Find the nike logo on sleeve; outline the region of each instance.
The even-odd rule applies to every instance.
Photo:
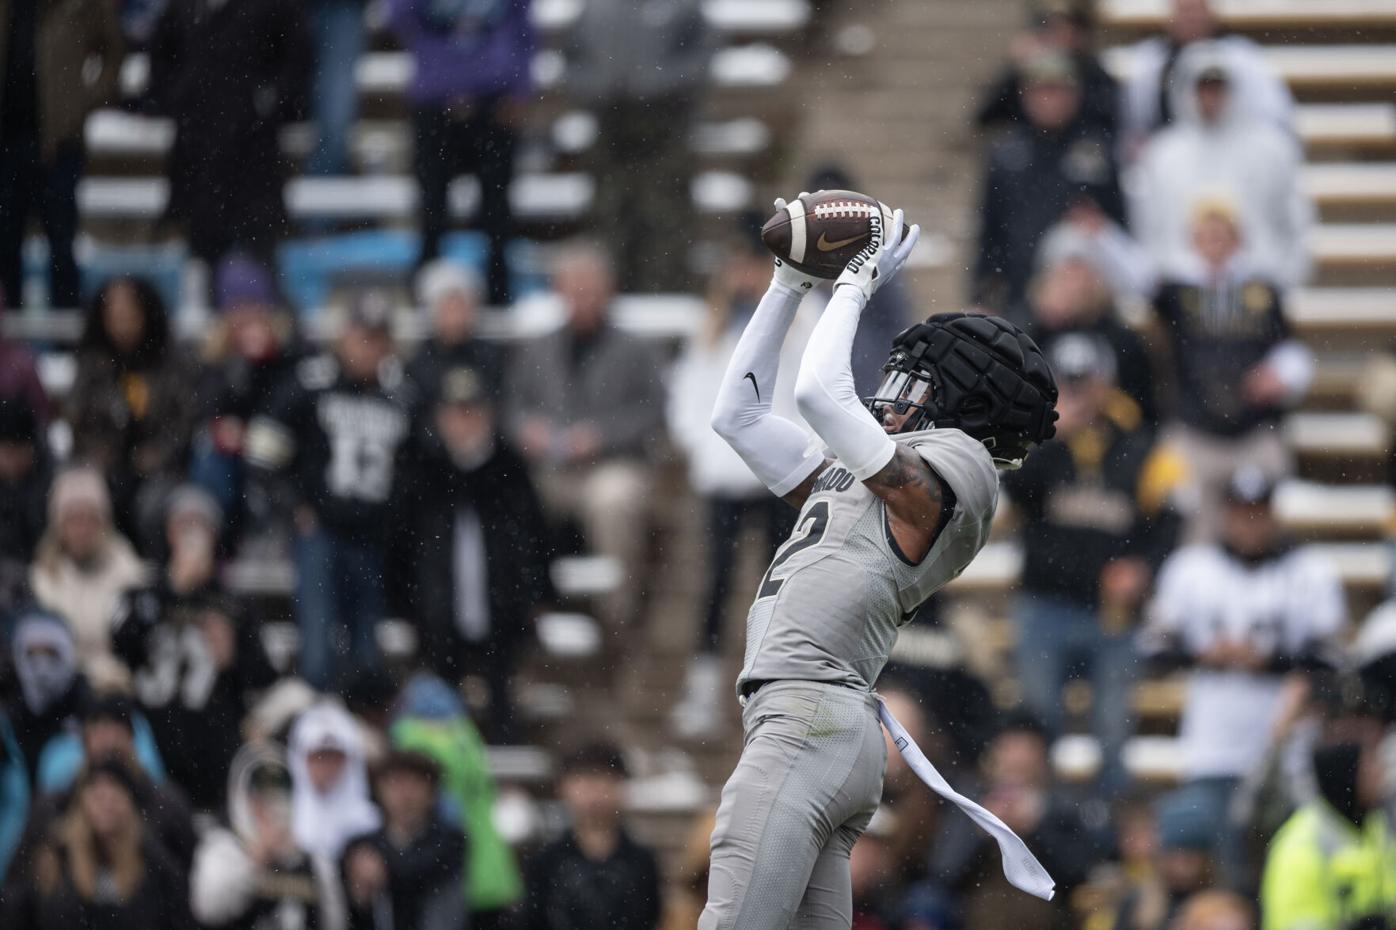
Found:
[[[760,392],[753,371],[748,371],[743,378],[751,380],[756,396],[758,403],[761,399]]]

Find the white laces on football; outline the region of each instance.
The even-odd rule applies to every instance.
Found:
[[[904,213],[900,208],[893,211],[890,229],[878,230],[883,223],[883,217],[876,213],[869,218],[874,228],[870,243],[852,259],[835,284],[836,289],[842,286],[851,286],[862,294],[865,302],[901,269],[919,240],[920,226],[914,223],[908,230],[905,226]]]

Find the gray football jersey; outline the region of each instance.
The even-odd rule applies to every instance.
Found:
[[[779,548],[761,582],[747,620],[746,658],[737,686],[749,680],[793,679],[833,682],[869,691],[888,660],[899,627],[934,592],[959,575],[985,544],[997,501],[998,475],[989,453],[980,442],[955,429],[934,429],[897,436],[896,441],[914,448],[955,493],[952,516],[927,554],[918,564],[905,559],[892,539],[885,504],[836,460],[827,465],[802,508],[789,540]]]

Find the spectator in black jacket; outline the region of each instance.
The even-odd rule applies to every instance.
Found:
[[[130,775],[120,763],[108,760],[90,767],[76,786],[66,813],[52,824],[28,867],[14,876],[0,912],[0,923],[8,930],[143,930],[157,926],[165,930],[193,930],[183,872],[167,855],[143,823]]]
[[[627,770],[617,748],[597,743],[577,750],[563,762],[558,788],[571,822],[566,834],[538,852],[527,865],[525,886],[528,890],[523,910],[522,930],[654,930],[661,912],[661,884],[655,855],[632,840],[621,825],[621,806]]]
[[[1072,59],[1082,80],[1081,121],[1085,124],[1114,139],[1119,108],[1119,89],[1116,81],[1103,66],[1091,48],[1094,23],[1089,3],[1081,0],[1035,0],[1028,4],[1029,29],[1015,37],[1010,47],[1011,62],[986,90],[983,101],[976,115],[976,123],[983,129],[1005,124],[1019,125],[1027,121],[1021,98],[1023,91],[1020,68],[1031,57],[1046,51],[1064,54]]]
[[[1091,201],[1116,222],[1124,223],[1125,212],[1110,136],[1082,121],[1080,79],[1072,59],[1059,53],[1045,53],[1033,57],[1022,67],[1022,101],[1026,120],[989,147],[981,196],[979,237],[971,284],[971,299],[980,306],[1010,314],[1022,304],[1041,237],[1073,207]]]
[[[266,415],[256,417],[249,426],[246,457],[282,513],[289,511],[294,519],[297,587],[294,604],[301,637],[300,674],[316,688],[339,685],[351,669],[374,665],[379,661],[374,626],[385,615],[385,562],[392,494],[409,436],[414,393],[393,353],[390,304],[382,294],[367,291],[352,300],[332,354],[311,358],[299,364]],[[336,641],[340,627],[348,629],[348,648]]]
[[[443,823],[436,812],[440,773],[435,761],[424,754],[408,750],[391,751],[378,766],[374,780],[376,796],[385,818],[381,829],[348,841],[343,866],[347,897],[350,930],[463,930],[468,925],[463,884],[464,839],[459,827]]]
[[[1063,720],[1061,691],[1073,666],[1089,669],[1093,695],[1093,729],[1103,752],[1100,788],[1108,794],[1121,790],[1128,780],[1120,756],[1132,725],[1128,711],[1135,664],[1131,629],[1155,570],[1172,545],[1177,526],[1168,502],[1183,469],[1182,463],[1141,426],[1137,408],[1115,389],[1115,360],[1107,344],[1098,335],[1074,334],[1056,339],[1050,359],[1060,388],[1057,442],[1042,446],[1020,471],[1005,475],[1004,487],[1022,516],[1025,557],[1017,616],[1020,624],[1018,666],[1027,705],[1059,735]]]
[[[416,281],[417,302],[430,316],[431,331],[407,366],[407,375],[427,398],[436,391],[445,372],[450,368],[467,367],[478,370],[491,397],[496,395],[504,375],[504,354],[499,344],[480,340],[476,334],[479,304],[484,294],[482,282],[472,269],[444,257],[421,268]]]
[[[200,809],[221,807],[228,768],[241,743],[241,724],[255,693],[271,685],[276,677],[255,625],[246,621],[237,602],[222,592],[215,575],[214,549],[220,519],[216,504],[204,491],[187,484],[172,495],[167,518],[168,561],[156,584],[124,594],[112,629],[114,650],[131,670],[136,697],[146,714],[169,771]]]
[[[446,370],[435,389],[436,405],[422,434],[411,472],[403,482],[402,506],[394,507],[400,541],[393,545],[396,583],[409,614],[418,618],[422,635],[421,652],[447,681],[458,682],[464,674],[483,676],[489,687],[490,703],[484,730],[493,742],[508,742],[511,734],[512,703],[510,693],[518,645],[529,637],[539,605],[551,599],[548,544],[542,508],[524,461],[499,432],[485,377],[477,368],[456,367]]]
[[[224,542],[236,540],[247,521],[257,524],[268,518],[266,501],[248,493],[258,490],[248,484],[244,457],[247,425],[258,415],[268,413],[276,391],[291,378],[301,355],[296,344],[293,320],[280,306],[269,268],[250,256],[235,252],[220,263],[215,280],[215,306],[219,314],[204,346],[205,367],[200,393],[202,421],[195,438],[189,477],[215,497],[225,515]]]
[[[40,434],[38,417],[22,397],[0,398],[0,561],[25,566],[32,560],[46,524],[48,492],[53,474],[52,462]]]
[[[981,760],[985,778],[977,800],[1019,834],[1056,881],[1058,893],[1053,903],[1013,892],[1003,877],[997,848],[992,839],[963,817],[945,818],[944,828],[931,849],[931,872],[958,894],[963,930],[986,930],[1005,926],[1038,927],[1057,925],[1068,915],[1072,891],[1086,880],[1093,865],[1103,858],[1101,843],[1083,821],[1079,806],[1063,796],[1054,780],[1050,754],[1050,735],[1039,721],[1027,714],[1015,714],[1004,720]]]
[[[1233,201],[1208,197],[1198,202],[1193,211],[1193,251],[1188,266],[1169,276],[1159,288],[1153,306],[1170,345],[1176,398],[1170,434],[1190,463],[1196,500],[1187,531],[1189,542],[1202,542],[1217,538],[1224,487],[1237,464],[1252,463],[1274,477],[1290,471],[1290,457],[1279,427],[1283,412],[1302,398],[1312,378],[1314,365],[1311,351],[1291,333],[1280,291],[1268,277],[1256,273],[1244,250],[1244,237]]]
[[[150,92],[152,108],[175,121],[176,137],[168,161],[170,176],[169,216],[185,225],[191,253],[212,266],[233,249],[247,250],[269,261],[288,228],[282,190],[284,173],[278,138],[282,127],[304,109],[310,54],[302,4],[268,0],[171,0],[150,39]]]

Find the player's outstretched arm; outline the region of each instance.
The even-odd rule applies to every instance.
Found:
[[[796,385],[796,399],[802,416],[856,478],[887,503],[893,531],[904,553],[913,558],[925,553],[933,540],[944,502],[942,483],[918,453],[895,444],[857,396],[851,365],[852,346],[862,312],[873,292],[900,269],[919,237],[919,227],[913,225],[903,237],[903,214],[896,210],[890,231],[877,228],[881,218],[874,218],[873,234],[867,248],[858,254],[838,280],[829,303],[814,330],[804,356]]]
[[[778,262],[771,285],[744,330],[723,377],[711,419],[712,428],[723,437],[773,493],[799,507],[808,495],[812,480],[825,464],[824,456],[810,447],[809,436],[800,426],[772,412],[781,347],[804,295],[813,287],[814,280]]]

